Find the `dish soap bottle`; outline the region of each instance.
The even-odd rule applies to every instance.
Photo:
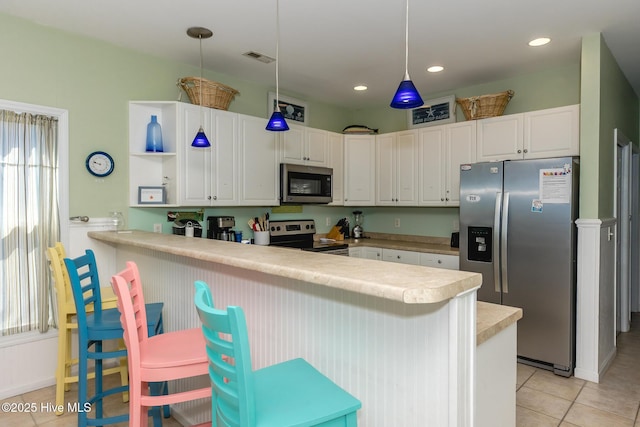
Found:
[[[163,147],[161,126],[157,121],[157,116],[152,114],[151,118],[151,122],[147,125],[146,148],[146,152],[163,152]]]

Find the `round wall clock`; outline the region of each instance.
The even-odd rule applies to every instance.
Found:
[[[112,157],[107,153],[102,151],[96,151],[90,154],[89,154],[86,160],[86,167],[89,173],[97,177],[105,177],[109,175],[113,172],[114,168],[114,161]]]

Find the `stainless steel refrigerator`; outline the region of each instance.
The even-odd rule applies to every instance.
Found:
[[[460,176],[460,269],[482,273],[484,282],[478,292],[478,300],[523,308],[523,317],[518,323],[517,351],[519,361],[552,370],[558,375],[572,376],[575,362],[575,307],[577,255],[576,250],[577,233],[575,223],[577,213],[579,161],[576,157],[560,158],[495,162],[461,165]]]

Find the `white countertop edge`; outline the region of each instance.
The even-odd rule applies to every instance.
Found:
[[[475,273],[385,262],[300,251],[278,247],[250,245],[200,238],[193,238],[134,230],[124,232],[104,231],[93,231],[88,233],[89,237],[105,242],[132,246],[236,267],[278,276],[285,277],[409,304],[426,304],[442,302],[480,286],[482,278],[481,274]]]

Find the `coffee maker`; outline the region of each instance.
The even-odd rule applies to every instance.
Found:
[[[212,239],[230,241],[235,241],[235,233],[232,229],[235,225],[235,218],[232,216],[209,216],[207,219],[207,238]]]

